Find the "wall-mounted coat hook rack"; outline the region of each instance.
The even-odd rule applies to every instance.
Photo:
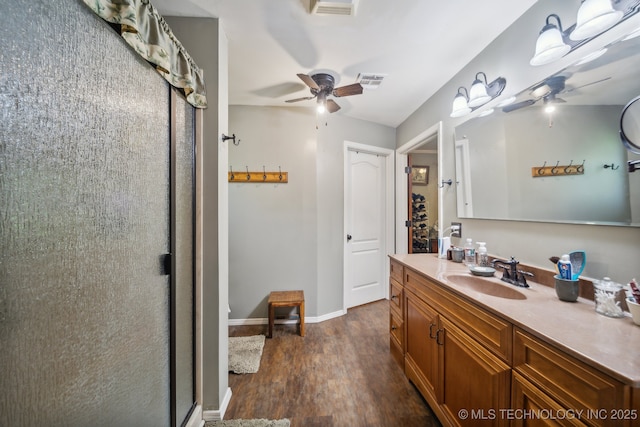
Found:
[[[246,172],[240,174],[234,173],[231,166],[228,175],[228,182],[243,183],[288,183],[288,172],[282,172],[281,166],[277,172],[271,172],[267,171],[264,165],[261,172],[250,172],[248,166],[246,166]]]
[[[223,133],[221,136],[222,142],[224,142],[230,139],[233,143],[234,145],[238,146],[240,142],[240,140],[239,138],[236,142],[236,138],[235,134],[232,134],[232,136],[228,136]]]
[[[584,174],[584,168],[585,160],[579,165],[574,165],[572,159],[568,165],[560,165],[560,161],[557,161],[556,166],[547,166],[546,160],[542,166],[535,166],[531,168],[531,173],[533,178],[540,177],[552,177],[559,176],[576,175],[580,175]]]
[[[606,169],[616,170],[619,169],[620,165],[616,166],[615,165],[614,163],[610,164],[605,164],[604,167]]]

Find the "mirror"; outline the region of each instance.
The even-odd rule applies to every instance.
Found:
[[[640,96],[632,100],[623,110],[620,122],[620,131],[622,140],[627,149],[636,154],[640,154]],[[633,163],[634,166],[637,163]]]
[[[626,105],[640,94],[640,79],[636,78],[640,65],[640,37],[618,40],[586,58],[537,83],[516,96],[511,104],[495,107],[494,113],[484,117],[479,115],[456,127],[456,177],[458,184],[458,217],[471,218],[632,226],[640,227],[640,176],[639,155],[627,150],[620,140],[621,114]],[[640,101],[625,113],[625,133],[637,149],[640,144],[638,122],[640,118]],[[633,132],[626,122],[635,121]]]

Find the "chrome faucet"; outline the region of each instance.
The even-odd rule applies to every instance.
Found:
[[[494,259],[491,265],[496,268],[498,267],[503,269],[503,275],[501,280],[514,285],[522,287],[528,288],[529,286],[526,281],[526,277],[534,277],[533,273],[528,272],[520,270],[519,271],[517,267],[519,263],[514,257],[511,257],[510,261],[499,259]]]

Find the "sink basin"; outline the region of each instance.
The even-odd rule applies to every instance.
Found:
[[[492,296],[501,298],[518,300],[527,299],[526,295],[507,284],[503,284],[499,283],[479,277],[467,275],[452,275],[447,276],[447,280],[455,285],[467,288],[477,292]]]

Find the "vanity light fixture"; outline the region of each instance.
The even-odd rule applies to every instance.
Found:
[[[613,9],[612,0],[583,0],[578,12],[576,26],[570,34],[570,39],[576,41],[593,37],[607,30],[619,22],[623,16],[623,11]]]
[[[461,117],[471,112],[472,111],[468,104],[468,93],[465,87],[459,87],[456,95],[453,102],[452,113],[451,111],[450,117],[456,118],[457,117]]]
[[[475,79],[470,89],[468,105],[472,108],[480,107],[490,101],[492,98],[487,92],[487,78],[485,72],[478,72],[475,77]],[[484,78],[484,82],[478,77],[483,76]]]
[[[533,57],[530,61],[530,65],[537,66],[547,64],[556,60],[564,56],[571,50],[571,46],[565,43],[563,36],[562,24],[559,16],[555,14],[551,14],[546,19],[546,24],[540,32],[536,44],[535,53]],[[557,25],[550,22],[550,18],[555,18]]]
[[[454,98],[452,110],[450,117],[461,117],[467,114],[499,96],[506,87],[506,78],[500,77],[487,84],[487,78],[485,72],[478,72],[471,87],[470,93],[463,87],[459,87],[458,92]],[[484,77],[484,82],[480,79],[480,75]]]

